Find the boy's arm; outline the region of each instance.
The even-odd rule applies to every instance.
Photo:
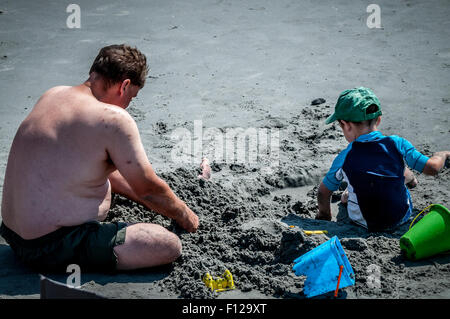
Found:
[[[317,215],[316,214],[316,219],[326,220],[331,221],[331,211],[330,202],[333,191],[337,190],[343,178],[343,175],[341,169],[347,155],[351,148],[351,142],[348,147],[344,150],[340,152],[334,160],[330,169],[324,178],[319,187],[318,194],[317,198],[319,211]]]
[[[330,200],[332,195],[332,191],[331,191],[327,188],[323,182],[322,182],[319,187],[317,199],[318,201],[319,211],[315,218],[318,219],[331,221],[331,213]]]
[[[434,153],[432,157],[429,158],[416,150],[412,144],[408,141],[400,137],[394,135],[389,137],[391,137],[397,145],[397,149],[401,152],[405,159],[408,165],[412,168],[427,175],[437,175],[440,170],[446,165],[446,161],[450,158],[450,151],[446,151],[438,152]]]
[[[415,148],[409,141],[403,138],[396,135],[392,135],[388,137],[390,137],[395,143],[399,152],[401,153],[406,163],[410,168],[419,172],[423,172],[426,164],[429,158],[418,151]]]
[[[433,154],[433,156],[429,158],[424,167],[423,172],[424,174],[433,176],[438,174],[438,173],[444,166],[446,162],[450,157],[450,151],[440,151],[442,152],[437,152]]]

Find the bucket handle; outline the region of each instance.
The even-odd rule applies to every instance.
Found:
[[[337,286],[335,290],[334,297],[337,298],[338,294],[339,287],[342,273],[344,266],[342,265],[340,265],[340,269],[337,283]]]
[[[424,209],[417,215],[416,216],[411,223],[409,227],[410,230],[414,222],[417,218],[419,215],[420,215],[426,210],[433,206],[435,204],[432,204],[430,205]]]

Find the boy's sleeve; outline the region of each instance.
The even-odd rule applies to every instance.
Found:
[[[322,182],[330,191],[336,191],[339,187],[339,186],[343,179],[343,175],[341,171],[341,169],[344,163],[346,157],[351,148],[351,143],[347,148],[340,153],[338,155],[334,160],[331,167],[328,172],[325,176]]]
[[[422,172],[425,166],[425,165],[429,158],[418,151],[415,148],[409,141],[405,139],[395,135],[390,136],[394,141],[399,151],[402,155],[406,162],[409,167],[419,172]]]

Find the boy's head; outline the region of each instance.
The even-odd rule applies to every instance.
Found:
[[[376,128],[380,122],[382,113],[380,103],[378,99],[370,89],[362,87],[352,89],[343,91],[339,97],[335,107],[335,111],[326,121],[327,124],[331,123],[337,120],[341,127],[348,142],[350,142],[356,139],[359,135],[366,134],[377,129]]]

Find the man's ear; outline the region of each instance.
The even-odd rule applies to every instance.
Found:
[[[126,79],[121,83],[120,90],[120,95],[123,96],[121,95],[125,94],[126,89],[130,88],[129,87],[131,82],[130,79]]]

